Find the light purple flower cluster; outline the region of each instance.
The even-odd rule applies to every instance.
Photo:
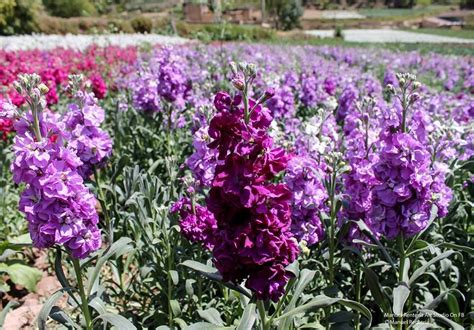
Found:
[[[132,102],[134,107],[139,110],[148,113],[152,113],[157,112],[161,110],[161,101],[157,91],[158,85],[156,80],[152,73],[148,72],[142,72],[139,76],[134,79],[131,84],[132,92]]]
[[[407,236],[412,236],[425,228],[429,221],[431,208],[434,203],[438,206],[438,216],[445,216],[447,212],[447,207],[451,198],[451,193],[444,183],[445,174],[441,171],[432,171],[431,166],[431,156],[425,147],[408,133],[398,132],[387,135],[383,141],[383,145],[380,152],[379,159],[374,165],[373,169],[375,178],[379,183],[373,187],[373,205],[367,220],[369,225],[375,231],[392,240],[401,233]]]
[[[97,203],[95,198],[86,187],[78,170],[82,163],[73,150],[63,146],[62,138],[54,138],[54,123],[45,119],[41,121],[42,133],[42,140],[38,142],[31,130],[23,131],[20,126],[28,125],[23,117],[17,124],[17,134],[14,140],[13,150],[15,158],[11,166],[15,182],[19,184],[23,183],[28,186],[21,195],[19,207],[26,216],[34,246],[41,248],[51,247],[55,244],[63,245],[70,250],[73,257],[84,258],[101,247],[101,234],[97,226],[98,222],[98,216],[95,208]]]
[[[181,58],[176,58],[170,49],[164,48],[157,51],[146,68],[140,68],[138,74],[131,79],[130,84],[132,92],[132,98],[134,107],[142,111],[152,113],[161,111],[165,111],[165,105],[172,103],[174,107],[180,108],[184,107],[186,98],[188,98],[191,86],[185,72]]]
[[[325,173],[320,169],[315,161],[309,158],[296,156],[289,161],[287,171],[285,175],[285,181],[292,194],[292,224],[291,229],[298,241],[304,240],[308,246],[318,243],[324,237],[324,231],[320,217],[320,212],[325,210],[325,203],[328,197],[326,190],[322,183],[322,179]]]
[[[210,187],[214,178],[215,168],[217,164],[217,150],[209,148],[208,145],[211,141],[208,131],[209,127],[207,126],[203,126],[194,133],[193,140],[194,153],[186,160],[186,164],[191,171],[196,182],[200,186]]]
[[[294,96],[293,92],[291,88],[287,86],[282,87],[277,89],[275,94],[272,98],[268,100],[267,104],[266,104],[272,115],[274,119],[288,118],[292,118],[295,114],[295,105]]]
[[[342,216],[348,219],[364,221],[376,236],[393,239],[401,234],[410,237],[425,229],[430,219],[432,206],[437,205],[439,217],[446,216],[452,193],[445,183],[447,166],[434,162],[430,150],[428,136],[433,127],[428,117],[420,111],[408,112],[408,107],[418,107],[419,96],[413,91],[419,87],[414,87],[407,95],[407,102],[404,109],[398,101],[391,107],[383,110],[382,130],[377,141],[373,142],[367,139],[375,123],[370,124],[369,117],[360,116],[361,120],[347,135],[348,159],[352,171],[344,176],[345,194],[348,198]],[[417,84],[412,76],[404,75],[402,79],[405,87]],[[363,238],[357,228],[352,227],[348,235],[352,238]],[[361,126],[365,126],[366,143],[364,143],[363,130]]]
[[[104,120],[105,116],[104,110],[98,104],[92,93],[86,93],[78,92],[77,98],[80,104],[69,104],[69,110],[64,119],[65,125],[68,133],[68,147],[75,152],[82,162],[82,166],[78,167],[78,171],[83,178],[88,178],[93,173],[94,169],[102,167],[110,156],[112,152],[112,142],[107,132],[99,127]]]
[[[72,134],[67,130],[67,126],[59,115],[42,110],[45,104],[44,95],[46,89],[43,85],[38,88],[33,87],[39,83],[39,77],[34,75],[23,77],[23,85],[17,88],[32,93],[26,97],[36,110],[30,109],[20,117],[15,118],[15,126],[16,134],[13,147],[14,157],[11,167],[14,181],[18,184],[23,184],[27,187],[21,194],[19,208],[25,215],[29,223],[29,230],[34,246],[40,248],[49,248],[56,244],[64,246],[74,258],[85,258],[92,252],[98,250],[101,245],[101,233],[98,227],[97,201],[85,185],[81,174],[82,161],[74,149],[69,146],[67,138]]]
[[[345,119],[346,116],[355,110],[356,102],[359,97],[359,93],[357,89],[353,84],[348,84],[344,89],[338,100],[338,105],[336,117],[337,121],[341,121]]]

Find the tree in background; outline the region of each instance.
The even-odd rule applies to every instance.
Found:
[[[299,20],[303,14],[304,10],[300,0],[266,0],[266,5],[268,8],[268,14],[273,18],[275,25],[277,29],[289,30],[299,26],[300,24]]]
[[[0,0],[0,35],[24,34],[30,33],[35,31],[37,26],[36,21],[37,14],[40,8],[40,3],[36,0]]]
[[[461,8],[466,9],[474,9],[474,0],[462,0],[461,3]]]

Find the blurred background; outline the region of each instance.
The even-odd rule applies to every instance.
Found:
[[[116,0],[0,0],[0,35],[7,35],[39,33],[44,34],[95,34],[142,33],[178,36],[206,41],[229,40],[255,41],[272,40],[312,43],[325,42],[397,42],[402,43],[419,42],[440,43],[449,42],[470,44],[474,37],[474,0],[350,0],[328,1],[303,0]]]

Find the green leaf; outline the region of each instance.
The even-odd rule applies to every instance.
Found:
[[[363,220],[358,220],[360,221],[355,221],[359,228],[366,236],[370,238],[371,241],[375,243],[384,256],[387,262],[395,269],[395,264],[393,260],[386,249],[380,242],[373,234],[369,227],[365,224]]]
[[[320,295],[313,298],[307,303],[301,306],[294,308],[278,317],[273,320],[277,321],[280,320],[297,315],[298,314],[304,313],[309,310],[327,306],[331,305],[339,301],[341,299],[337,298],[331,298],[327,296],[323,295]]]
[[[2,328],[5,320],[6,316],[10,310],[20,305],[21,304],[14,300],[12,300],[8,302],[8,303],[3,309],[0,313],[0,328]]]
[[[106,306],[104,302],[99,298],[98,297],[94,297],[93,299],[89,301],[88,305],[98,312],[98,314],[106,314],[107,312]]]
[[[137,329],[129,320],[122,316],[117,314],[110,313],[106,313],[98,316],[93,320],[93,324],[101,318],[104,322],[109,323],[115,327],[119,330],[135,330]]]
[[[125,156],[121,156],[115,167],[114,173],[110,179],[110,182],[114,182],[116,178],[120,175],[123,169],[130,161],[130,159],[128,155],[123,155]]]
[[[179,280],[179,276],[177,271],[175,270],[170,270],[169,272],[169,276],[170,276],[174,285],[178,285]]]
[[[15,263],[10,265],[4,264],[0,264],[0,272],[4,272],[8,274],[10,278],[13,283],[18,284],[25,287],[28,291],[32,292],[36,292],[36,285],[42,277],[42,272],[35,268],[23,264]]]
[[[223,281],[222,277],[217,270],[217,269],[192,260],[188,260],[180,264],[181,265],[192,269],[198,272],[209,279],[220,283],[225,286],[242,294],[249,298],[253,298],[249,291],[242,287],[242,286],[227,282]]]
[[[460,316],[460,309],[456,296],[451,293],[448,293],[447,298],[447,304],[451,314],[453,315],[454,319],[454,321],[459,322],[461,321]]]
[[[187,279],[185,283],[185,287],[187,295],[191,297],[194,295],[194,290],[193,285],[195,282],[195,280],[193,279]]]
[[[46,325],[47,319],[51,311],[57,300],[59,300],[64,294],[68,289],[64,288],[61,289],[57,291],[46,300],[43,306],[38,315],[37,322],[38,322],[38,326],[40,330],[46,330]]]
[[[233,329],[232,327],[228,327],[218,326],[210,323],[204,322],[200,322],[189,325],[186,329],[187,330],[220,330]]]
[[[425,330],[435,329],[439,328],[439,326],[433,323],[421,322],[417,322],[413,324],[409,327],[415,330]]]
[[[470,255],[474,255],[474,248],[472,248],[468,246],[464,246],[451,243],[447,242],[437,245],[440,247],[449,248],[455,250],[462,251],[467,253]]]
[[[412,286],[412,284],[416,282],[417,279],[424,274],[427,269],[432,265],[439,261],[449,257],[450,256],[456,252],[452,250],[449,250],[441,254],[430,260],[424,264],[413,273],[408,282],[408,286]]]
[[[181,315],[181,309],[180,305],[177,300],[170,300],[169,303],[172,310],[173,316],[176,316],[174,317]]]
[[[53,306],[49,314],[50,317],[57,322],[65,326],[69,329],[73,329],[73,328],[77,329],[81,329],[81,327],[72,320],[63,310],[56,306]]]
[[[404,259],[404,267],[402,277],[402,281],[406,283],[408,282],[409,278],[409,272],[411,264],[410,259],[408,257]]]
[[[365,268],[364,271],[366,282],[373,297],[375,302],[382,310],[384,312],[388,314],[391,313],[390,305],[388,299],[388,298],[382,290],[381,286],[379,282],[378,277],[370,268]]]
[[[464,327],[450,320],[444,316],[443,315],[431,310],[427,310],[423,309],[418,311],[420,312],[419,313],[434,317],[434,318],[438,319],[443,323],[449,326],[451,328],[449,329],[458,330],[464,330]]]
[[[252,329],[254,324],[257,317],[257,315],[255,311],[256,308],[256,304],[252,303],[248,303],[246,307],[243,314],[241,319],[237,328],[237,330],[243,330]]]
[[[215,325],[222,326],[224,326],[224,322],[221,317],[219,312],[214,308],[210,308],[206,310],[198,310],[198,313],[200,317],[204,320],[209,322]]]
[[[354,313],[347,311],[342,310],[344,311],[339,311],[332,314],[328,317],[329,322],[334,323],[347,323],[354,319]]]
[[[369,326],[371,325],[372,321],[372,315],[369,309],[362,304],[358,302],[346,299],[341,299],[337,302],[342,305],[350,308],[357,311],[367,318],[369,322]]]
[[[459,290],[455,289],[449,289],[445,291],[444,291],[429,303],[425,305],[422,309],[430,310],[434,310],[442,301],[447,294],[452,292],[456,292],[457,293],[464,299],[465,299],[464,296]]]
[[[56,255],[54,264],[54,268],[56,276],[58,280],[63,288],[70,288],[72,287],[66,277],[63,270],[62,265],[62,252],[61,250],[58,246],[56,249]],[[77,305],[81,305],[79,301],[73,293],[71,289],[68,294],[73,298]]]
[[[12,245],[16,245],[20,247],[31,246],[32,242],[30,234],[27,233],[13,238],[9,239],[9,241]]]
[[[313,279],[316,273],[315,271],[312,271],[308,269],[303,269],[300,273],[296,287],[291,299],[290,302],[285,310],[285,312],[286,312],[295,307],[297,302],[301,297],[301,295],[307,286]]]
[[[393,290],[393,313],[397,316],[403,315],[403,311],[405,303],[410,294],[410,289],[405,285],[407,284],[402,283]]]
[[[106,261],[114,255],[118,257],[134,249],[131,245],[132,241],[129,237],[122,237],[106,249],[98,259],[92,274],[88,280],[88,289],[87,294],[90,296],[96,279]]]

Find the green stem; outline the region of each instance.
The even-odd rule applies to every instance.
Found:
[[[293,286],[295,282],[295,280],[293,279],[291,279],[286,289],[284,294],[280,299],[275,310],[269,319],[267,323],[269,324],[269,327],[272,323],[272,321],[275,317],[279,316],[279,314],[282,308],[287,296],[288,296],[290,290]]]
[[[360,303],[361,301],[361,272],[360,267],[357,267],[356,281],[355,288],[356,301]],[[360,315],[361,314],[357,313],[356,318],[356,323],[355,321],[356,326],[356,330],[359,330],[360,328]]]
[[[72,258],[74,259],[72,259],[77,282],[82,305],[81,309],[85,319],[86,327],[87,330],[93,329],[92,326],[92,321],[87,299],[86,295],[82,278],[81,268],[78,259]]]
[[[399,245],[400,259],[399,264],[400,264],[399,268],[398,277],[399,282],[403,282],[403,277],[405,262],[405,253],[404,242],[403,233],[400,233],[399,239],[398,241]],[[401,330],[403,329],[403,309],[400,316],[399,317],[398,329]]]
[[[264,330],[268,330],[270,325],[271,324],[267,323],[266,314],[264,303],[262,300],[257,300],[257,306],[261,322],[261,329]]]
[[[402,131],[403,133],[406,132],[406,123],[408,107],[406,91],[406,88],[403,88],[402,99]]]
[[[329,248],[329,285],[332,286],[334,285],[335,276],[334,267],[335,242],[335,229],[336,207],[335,197],[336,175],[336,169],[334,163],[333,169],[333,173],[331,177],[330,188],[330,205],[331,209],[330,213]]]
[[[39,122],[39,116],[38,112],[37,105],[36,103],[27,101],[27,102],[31,109],[33,120],[33,127],[32,127],[36,138],[39,143],[42,139],[40,127]]]

